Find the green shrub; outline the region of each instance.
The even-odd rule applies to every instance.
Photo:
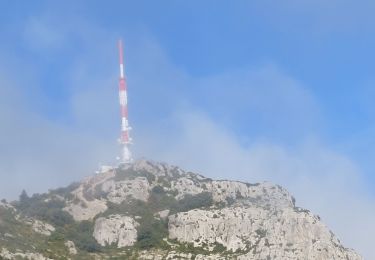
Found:
[[[225,199],[227,203],[229,206],[234,204],[235,203],[235,199],[231,198],[233,197],[227,196],[229,197],[225,197],[227,198]]]
[[[72,183],[66,187],[58,188],[59,189],[50,190],[50,194],[54,194],[59,195],[65,198],[70,198],[72,196],[71,192],[78,188],[80,184],[81,183],[75,182],[73,183]]]
[[[158,178],[158,181],[162,186],[170,188],[171,187],[171,183],[172,182],[168,181],[169,180],[165,177],[162,176]]]
[[[149,209],[149,208],[146,202],[139,200],[131,198],[128,198],[130,199],[124,201],[120,204],[113,203],[108,201],[107,204],[108,209],[103,213],[98,215],[97,217],[105,217],[114,214],[123,214],[133,216],[142,216],[147,213],[148,213]]]
[[[262,238],[266,236],[267,234],[267,230],[265,230],[260,228],[255,231],[258,236]]]
[[[144,216],[142,220],[138,229],[138,235],[137,242],[136,246],[141,249],[148,249],[158,247],[165,247],[166,245],[162,239],[168,235],[167,222],[162,220],[158,220],[151,216]]]
[[[149,181],[147,182],[151,183],[155,181],[155,176],[149,172],[148,172],[144,170],[136,171],[132,168],[123,169],[121,168],[119,169],[117,169],[115,175],[114,180],[117,181],[132,180],[138,177],[144,177]]]
[[[165,192],[164,193],[164,188],[163,187],[158,185],[158,186],[153,187],[152,192],[153,193],[160,194],[164,194]]]
[[[164,191],[163,187],[159,186],[155,186],[152,190],[148,201],[148,207],[149,205],[151,211],[155,212],[166,209],[173,208],[177,203],[176,199],[172,196],[168,194]]]
[[[89,221],[85,220],[87,221],[82,221],[69,226],[66,230],[66,237],[68,240],[72,240],[79,249],[84,251],[91,252],[99,252],[101,251],[101,247],[97,242],[92,235],[94,230],[93,222]]]
[[[36,218],[40,220],[48,222],[56,226],[63,226],[75,222],[70,214],[62,210],[65,206],[65,202],[60,200],[52,199],[45,201],[47,197],[44,195],[35,194],[31,197],[28,197],[26,191],[22,191],[19,202],[15,203],[16,208],[24,215],[30,217]]]
[[[212,252],[213,253],[221,253],[226,251],[227,250],[226,247],[225,248],[222,244],[215,242],[214,246],[215,246]]]
[[[171,210],[173,213],[180,212],[185,212],[193,209],[200,208],[208,207],[212,205],[213,203],[212,193],[208,192],[204,192],[194,195],[187,194],[184,198],[178,201]]]

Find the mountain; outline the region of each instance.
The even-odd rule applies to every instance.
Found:
[[[115,168],[105,167],[98,173],[68,187],[52,190],[44,194],[35,194],[29,198],[26,192],[21,193],[20,200],[9,203],[4,200],[0,203],[0,256],[4,259],[191,259],[199,260],[208,259],[273,259],[341,259],[350,260],[363,259],[356,252],[343,246],[338,239],[322,222],[319,217],[304,209],[296,207],[294,198],[282,187],[265,182],[253,184],[227,180],[214,180],[195,173],[185,171],[175,166],[144,160],[140,160],[131,165]]]

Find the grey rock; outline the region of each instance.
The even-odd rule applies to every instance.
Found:
[[[139,224],[132,218],[127,216],[112,215],[107,218],[98,218],[95,223],[95,226],[93,235],[99,244],[103,246],[109,245],[116,244],[118,248],[135,245],[134,244],[137,238],[137,232],[136,228]]]

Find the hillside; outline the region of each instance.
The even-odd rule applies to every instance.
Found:
[[[304,209],[296,207],[294,198],[282,187],[268,183],[258,183],[254,184],[225,180],[212,180],[201,175],[185,171],[177,167],[145,160],[140,160],[129,166],[105,169],[100,173],[64,188],[52,190],[45,194],[35,194],[30,197],[25,193],[21,194],[19,201],[9,203],[3,200],[0,204],[0,256],[4,259],[193,259],[347,259],[351,260],[362,259],[356,252],[343,246],[333,233],[323,224],[319,217]]]

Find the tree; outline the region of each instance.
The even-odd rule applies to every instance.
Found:
[[[19,198],[19,201],[22,203],[28,201],[29,197],[26,191],[24,190],[22,190],[22,192]]]

